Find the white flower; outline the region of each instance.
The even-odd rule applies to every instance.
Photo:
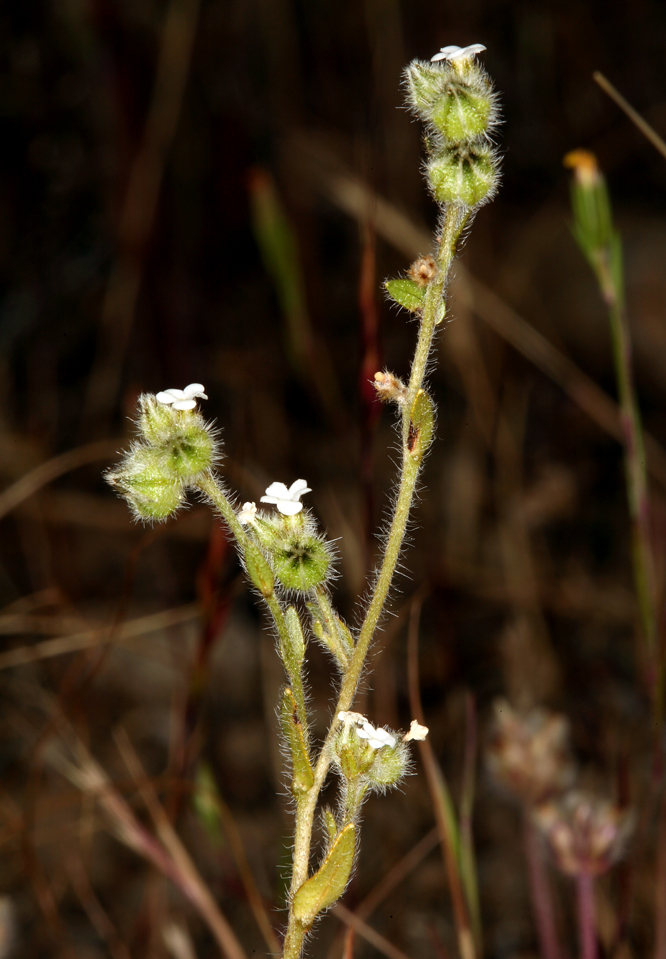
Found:
[[[357,729],[357,734],[359,738],[367,740],[372,749],[378,749],[387,746],[393,747],[397,744],[395,737],[382,728],[375,728],[371,723],[365,720],[361,728]]]
[[[288,490],[284,483],[276,482],[272,483],[266,490],[266,495],[261,497],[261,502],[277,505],[278,511],[285,515],[294,515],[301,511],[303,505],[300,501],[301,496],[311,491],[307,486],[306,480],[301,479],[297,479]]]
[[[414,741],[424,741],[429,733],[429,728],[419,724],[417,720],[412,720],[411,723],[409,732],[402,737],[403,742]]]
[[[165,405],[173,405],[174,410],[184,411],[191,410],[196,407],[196,396],[204,399],[208,398],[204,391],[204,386],[198,383],[194,383],[189,385],[183,390],[173,388],[156,394],[156,398],[159,403]]]
[[[351,711],[340,711],[338,714],[338,719],[346,726],[361,725],[367,722],[366,717],[359,713]]]
[[[257,511],[256,503],[252,502],[247,502],[243,504],[242,510],[238,514],[238,520],[242,525],[251,524],[255,519]]]
[[[476,43],[463,48],[455,45],[444,46],[440,51],[431,58],[431,62],[444,61],[451,61],[469,59],[486,50],[486,46]]]

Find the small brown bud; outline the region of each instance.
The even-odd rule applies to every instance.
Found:
[[[435,276],[437,271],[435,260],[430,254],[419,258],[412,263],[408,271],[409,277],[415,282],[421,286],[427,286]]]
[[[488,751],[489,768],[497,780],[525,803],[530,804],[540,803],[565,791],[573,782],[575,770],[568,748],[569,727],[567,719],[563,715],[537,709],[521,716],[515,712],[505,700],[498,700],[495,704],[495,729]]]
[[[610,801],[572,790],[560,801],[543,804],[534,811],[534,818],[537,825],[546,835],[558,866],[565,874],[597,876],[607,871],[621,856],[634,824],[634,817],[630,811],[620,809]]]
[[[402,405],[406,402],[407,396],[407,388],[403,382],[393,374],[387,371],[382,372],[380,371],[375,373],[373,386],[374,385],[377,395],[381,402],[394,402]]]

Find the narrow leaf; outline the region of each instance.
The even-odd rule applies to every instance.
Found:
[[[434,426],[434,407],[431,399],[425,391],[419,390],[415,398],[410,411],[410,420],[408,440],[408,449],[411,456],[417,463],[421,462],[433,438]]]
[[[292,792],[296,795],[305,793],[313,786],[314,776],[309,757],[304,732],[299,713],[297,701],[292,690],[288,686],[283,692],[281,707],[281,723],[283,732],[290,748],[292,759]]]
[[[247,545],[244,551],[244,559],[247,572],[250,579],[254,586],[261,592],[264,597],[268,597],[272,595],[274,587],[274,579],[273,574],[268,563],[260,551],[255,546]]]
[[[355,824],[349,823],[339,833],[317,873],[304,883],[295,894],[292,907],[294,917],[308,928],[320,912],[335,903],[345,890],[353,865],[355,850]]]

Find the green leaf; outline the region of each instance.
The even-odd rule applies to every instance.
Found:
[[[310,927],[319,913],[335,903],[345,890],[353,865],[355,850],[355,825],[351,822],[341,830],[316,874],[306,881],[295,894],[292,907],[294,917],[306,927]]]
[[[223,846],[224,841],[221,828],[220,799],[216,783],[210,766],[203,762],[198,765],[192,802],[196,813],[200,822],[205,829],[212,844],[217,847]]]
[[[420,464],[432,441],[434,429],[434,406],[428,394],[423,390],[419,390],[415,398],[410,411],[410,418],[408,438],[408,450],[411,457]]]
[[[415,312],[421,310],[424,304],[426,288],[407,278],[387,280],[384,285],[389,295],[396,303],[410,311]]]
[[[323,810],[323,817],[330,843],[335,840],[338,830],[338,826],[334,815],[330,807],[326,806]]]
[[[299,672],[305,656],[305,641],[297,611],[293,606],[289,606],[285,614],[285,619],[288,632],[289,641],[287,645],[286,636],[281,649],[282,657],[290,674],[294,672]]]
[[[290,748],[292,760],[292,791],[296,796],[307,792],[312,786],[314,782],[314,775],[310,762],[303,728],[299,714],[298,704],[293,692],[288,686],[283,692],[281,707],[281,723],[283,732]]]
[[[274,579],[273,574],[268,563],[260,551],[249,544],[245,546],[244,555],[245,564],[248,575],[254,586],[261,592],[264,597],[270,597],[274,589]]]
[[[341,670],[345,670],[349,664],[354,647],[354,640],[348,628],[344,623],[332,610],[328,611],[322,608],[321,604],[307,604],[312,616],[312,629],[316,639],[334,656]]]

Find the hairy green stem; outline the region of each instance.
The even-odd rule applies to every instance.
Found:
[[[197,480],[197,487],[216,507],[231,530],[243,555],[249,546],[254,546],[251,541],[244,527],[239,521],[236,513],[231,503],[225,494],[220,483],[214,473],[210,471]],[[272,615],[275,626],[282,642],[286,644],[290,642],[288,630],[283,610],[274,590],[261,593]]]
[[[444,217],[437,261],[437,273],[427,290],[419,334],[411,370],[407,399],[404,405],[402,424],[403,448],[402,469],[394,512],[379,571],[351,660],[343,675],[334,715],[314,771],[314,785],[297,802],[291,893],[291,898],[308,877],[313,824],[317,802],[331,763],[331,745],[339,727],[338,712],[351,709],[370,645],[385,604],[402,546],[421,463],[410,455],[408,441],[410,426],[410,411],[415,397],[422,386],[436,328],[442,317],[441,304],[452,260],[455,255],[458,239],[470,215],[451,204]],[[283,950],[283,959],[298,959],[306,932],[291,910]]]

